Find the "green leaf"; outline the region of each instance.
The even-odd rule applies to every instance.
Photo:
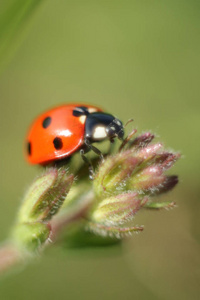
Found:
[[[2,72],[6,64],[8,63],[23,40],[23,36],[22,33],[24,33],[24,29],[27,28],[27,23],[38,6],[43,0],[14,0],[3,12],[0,16],[0,73]]]
[[[77,224],[73,224],[70,229],[69,228],[63,237],[62,236],[63,241],[62,243],[64,248],[69,249],[86,249],[90,248],[94,249],[108,247],[120,244],[120,240],[116,238],[112,238],[108,236],[107,237],[103,237],[95,234],[89,231],[86,231],[83,225],[84,224],[79,223]]]
[[[147,199],[141,201],[141,199],[139,198],[137,193],[131,192],[133,193],[126,193],[105,199],[101,201],[91,215],[91,220],[96,223],[100,223],[108,226],[122,224],[128,221],[132,220],[137,211],[146,203]]]

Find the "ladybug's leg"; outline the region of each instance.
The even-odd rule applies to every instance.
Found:
[[[129,142],[132,137],[137,131],[136,129],[133,129],[131,132],[126,138],[122,139],[122,143],[120,147],[119,146],[119,151],[122,151],[124,148]],[[124,128],[130,123],[134,121],[133,119],[129,119],[123,127]]]
[[[104,157],[101,151],[90,143],[86,138],[85,141],[85,145],[91,150],[97,154],[100,158],[102,162],[104,161]]]
[[[89,169],[89,177],[92,181],[94,178],[94,171],[93,167],[91,163],[85,155],[85,153],[84,149],[81,149],[80,152],[81,157],[86,164],[88,165]]]
[[[104,158],[110,155],[114,152],[115,144],[115,140],[114,139],[110,139],[110,141],[108,149],[106,152],[107,153],[102,154],[104,155]]]
[[[133,129],[129,134],[122,142],[121,146],[119,147],[119,151],[122,151],[129,142],[130,141],[132,137],[137,131],[136,129]]]

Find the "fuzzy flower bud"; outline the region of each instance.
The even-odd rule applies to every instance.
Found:
[[[35,180],[28,190],[26,194],[21,208],[19,212],[17,221],[11,235],[13,240],[18,247],[29,252],[33,252],[37,250],[49,239],[51,232],[51,227],[48,222],[58,211],[62,205],[73,183],[74,175],[68,175],[67,172],[64,168],[56,169],[58,168],[50,168],[43,174]]]
[[[91,216],[91,220],[94,222],[102,223],[109,226],[109,225],[113,225],[124,224],[122,223],[129,221],[127,220],[132,220],[137,211],[146,203],[146,199],[141,200],[137,194],[138,193],[123,193],[125,194],[121,194],[114,197],[107,198],[100,202]]]
[[[122,232],[142,231],[141,227],[120,226],[131,221],[135,215],[137,211],[143,207],[150,208],[165,208],[174,207],[174,203],[153,203],[151,197],[171,190],[178,182],[178,177],[165,175],[165,171],[173,166],[173,165],[180,156],[180,154],[164,151],[161,143],[150,144],[154,137],[154,135],[148,132],[141,135],[132,140],[132,137],[135,133],[135,129],[123,142],[117,154],[113,156],[109,156],[101,163],[94,179],[93,185],[94,193],[97,199],[90,217],[89,229],[94,232],[106,234],[121,235]]]
[[[94,189],[97,197],[99,198],[103,197],[107,194],[118,194],[122,192],[132,191],[136,191],[140,193],[145,193],[148,191],[159,193],[169,190],[175,186],[178,181],[176,176],[167,176],[163,173],[172,166],[180,156],[179,154],[168,152],[161,152],[163,145],[160,143],[149,145],[148,144],[154,137],[151,133],[146,133],[130,142],[126,150],[122,151],[111,157],[108,157],[100,167],[94,181]]]
[[[27,192],[24,198],[23,204],[20,211],[18,216],[19,222],[28,222],[45,221],[50,220],[52,216],[56,214],[63,203],[72,185],[74,179],[73,175],[68,175],[65,169],[49,168],[46,172],[36,179]]]
[[[137,148],[143,148],[145,147],[154,139],[155,135],[149,132],[145,132],[147,133],[144,133],[137,137],[133,140],[131,140],[127,146],[129,146],[126,148],[133,148],[134,146],[135,150]]]
[[[178,182],[178,180],[177,176],[167,176],[163,174],[163,171],[161,167],[153,165],[153,166],[148,167],[138,173],[137,176],[130,178],[130,179],[127,184],[128,188],[136,190],[140,193],[156,194],[160,194],[164,192],[164,191],[168,191],[174,187]]]

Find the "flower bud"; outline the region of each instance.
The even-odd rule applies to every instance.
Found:
[[[168,191],[172,189],[178,182],[178,176],[167,176],[163,173],[172,166],[180,156],[180,154],[174,153],[164,152],[162,153],[157,153],[154,158],[150,163],[150,166],[145,167],[139,171],[136,175],[129,178],[127,185],[129,189],[138,191],[140,193],[150,193],[151,195],[160,194]]]
[[[62,205],[72,185],[74,179],[73,175],[68,175],[64,168],[58,169],[54,168],[50,168],[42,175],[35,180],[25,195],[23,204],[19,213],[18,220],[19,223],[28,222],[32,222],[45,221],[51,219],[52,216],[57,213],[57,212]]]
[[[158,144],[153,144],[146,147],[139,149],[141,150],[137,152],[137,156],[143,159],[146,164],[155,157],[159,150],[163,147],[161,143],[156,143]]]
[[[162,144],[160,143],[149,145],[154,136],[153,134],[147,132],[131,141],[128,141],[129,145],[129,149],[118,153],[115,156],[109,157],[101,164],[94,180],[94,190],[98,200],[109,195],[116,195],[125,192],[135,191],[141,194],[147,193],[152,195],[154,194],[158,194],[171,189],[177,184],[177,177],[168,177],[163,173],[172,166],[180,156],[180,154],[167,152],[168,151],[161,152]],[[123,144],[124,148],[127,144]]]
[[[179,154],[166,151],[160,151],[163,147],[161,143],[150,144],[154,137],[151,133],[147,132],[132,140],[132,138],[136,131],[134,129],[124,140],[119,148],[118,153],[113,156],[108,156],[100,165],[93,182],[94,193],[97,200],[95,206],[88,216],[87,229],[97,234],[102,235],[114,236],[119,238],[123,235],[129,234],[134,231],[140,231],[144,228],[140,226],[127,226],[127,222],[131,221],[138,210],[143,207],[151,209],[169,208],[175,206],[175,202],[153,202],[153,196],[166,192],[173,188],[178,182],[178,176],[168,176],[164,173],[167,169],[171,168],[176,161],[180,156]],[[123,227],[125,223],[126,227]]]
[[[155,135],[149,132],[147,132],[137,137],[132,141],[129,144],[129,148],[143,148],[145,147],[154,139]]]
[[[179,153],[163,152],[158,154],[157,154],[155,158],[155,164],[159,165],[162,169],[164,171],[172,167],[176,161],[180,158],[181,155]]]
[[[154,194],[158,195],[159,194],[167,192],[174,188],[178,182],[178,176],[174,175],[170,176],[166,176],[165,179],[165,180],[160,187],[156,190],[155,190]]]
[[[108,157],[100,166],[98,171],[94,179],[93,185],[96,196],[100,198],[105,194],[116,194],[121,192],[126,189],[126,181],[131,175],[138,165],[139,166],[143,161],[143,159],[136,156],[134,154],[131,150],[127,150],[127,151],[119,153],[113,156]]]
[[[92,221],[97,223],[101,223],[107,226],[113,225],[117,225],[122,224],[131,220],[132,220],[137,211],[147,202],[147,198],[142,200],[142,202],[137,193],[125,193],[119,195],[104,199],[98,204],[96,208],[93,212],[91,216]]]
[[[128,184],[129,189],[133,189],[138,191],[140,193],[144,193],[144,192],[157,190],[165,181],[166,177],[167,176],[163,175],[162,170],[159,166],[155,166],[155,165],[146,168],[137,174],[137,175],[130,178],[127,184]]]
[[[126,184],[135,176],[137,176],[137,172],[143,169],[148,165],[152,163],[157,153],[163,145],[159,144],[155,144],[141,149],[136,152],[132,150],[128,150],[118,153],[112,157],[108,157],[105,162],[100,165],[99,171],[96,176],[94,182],[94,186],[95,192],[97,197],[102,197],[106,193],[114,194],[118,194],[124,191],[128,191],[131,186]]]

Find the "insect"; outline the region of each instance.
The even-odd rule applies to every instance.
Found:
[[[97,154],[102,157],[100,150],[92,145],[95,142],[100,142],[106,140],[113,142],[115,138],[121,139],[122,141],[124,134],[124,128],[121,121],[110,114],[103,112],[101,108],[92,105],[74,104],[65,104],[67,105],[62,105],[49,110],[38,116],[31,126],[26,138],[26,148],[27,146],[26,154],[28,162],[32,164],[37,164],[46,165],[52,162],[55,162],[69,157],[79,150],[82,157],[85,162],[89,163],[85,155],[89,150],[93,150]]]

